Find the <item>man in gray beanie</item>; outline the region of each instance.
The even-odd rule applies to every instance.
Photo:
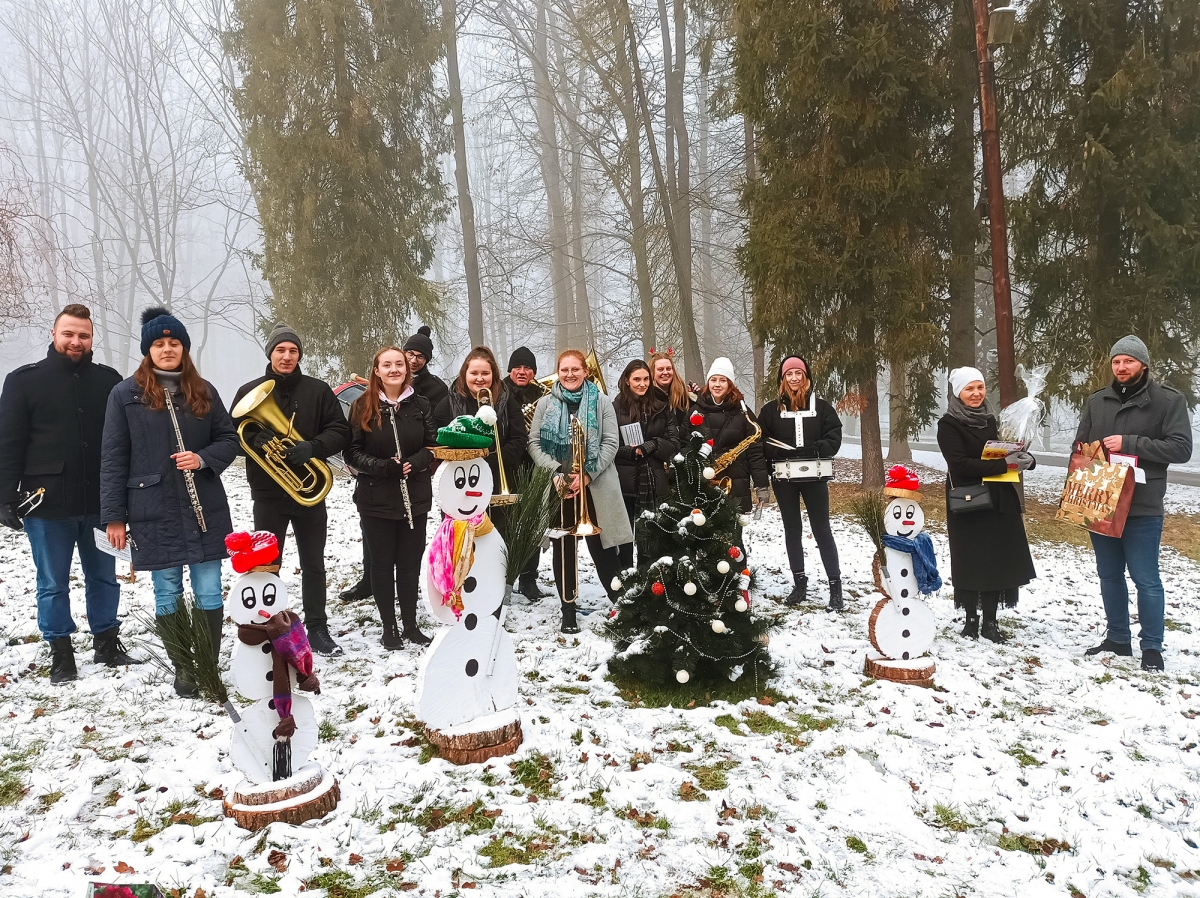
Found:
[[[271,398],[293,425],[293,443],[282,459],[298,476],[305,477],[305,466],[314,459],[323,461],[345,449],[350,443],[350,428],[338,400],[325,382],[302,373],[299,365],[304,351],[301,339],[289,325],[278,322],[270,332],[265,348],[269,362],[264,375],[242,386],[235,397],[234,409],[246,393],[268,380],[274,382]],[[327,538],[327,512],[324,500],[314,505],[301,505],[254,458],[247,456],[245,468],[253,502],[254,528],[273,532],[278,539],[281,559],[289,526],[294,534],[302,575],[302,594],[305,625],[313,651],[323,655],[342,654],[329,632],[326,605],[326,571],[324,554]],[[245,431],[250,444],[259,454],[272,437],[281,435],[254,424]]]
[[[1137,587],[1142,670],[1163,670],[1165,595],[1159,573],[1159,551],[1164,519],[1164,501],[1168,464],[1188,462],[1192,451],[1191,427],[1185,399],[1177,390],[1150,378],[1150,352],[1141,338],[1130,334],[1116,341],[1110,352],[1113,382],[1088,397],[1075,438],[1081,443],[1102,442],[1106,452],[1135,457],[1141,476],[1135,484],[1132,503],[1121,538],[1091,534],[1107,623],[1107,635],[1102,643],[1085,651],[1089,656],[1107,652],[1123,656],[1132,656],[1132,637],[1129,620],[1126,569]]]

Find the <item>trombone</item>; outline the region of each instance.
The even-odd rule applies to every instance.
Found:
[[[563,491],[568,490],[571,478],[578,473],[580,478],[578,491],[574,494],[576,507],[575,524],[565,533],[573,537],[586,537],[598,535],[602,532],[600,527],[591,520],[588,505],[587,486],[585,481],[586,437],[584,426],[578,417],[572,417],[570,426],[571,432],[571,456],[570,467],[564,476]],[[562,511],[560,508],[560,523],[566,523],[562,519]],[[570,498],[564,491],[563,499]]]
[[[510,493],[506,475],[499,434],[499,410],[494,408],[491,390],[485,387],[479,390],[477,396],[477,401],[480,406],[485,405],[492,406],[497,415],[497,422],[493,428],[499,476],[500,490],[498,494],[494,493],[491,499],[491,505],[502,506],[516,503],[519,498],[519,494]]]

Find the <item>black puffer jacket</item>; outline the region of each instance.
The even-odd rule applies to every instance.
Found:
[[[137,569],[151,571],[227,558],[224,538],[233,530],[229,506],[220,476],[238,455],[237,431],[216,390],[208,383],[212,407],[205,417],[197,419],[180,397],[176,397],[176,412],[185,447],[200,456],[205,465],[192,476],[208,530],[201,532],[191,503],[184,476],[170,456],[179,450],[168,410],[151,410],[143,401],[142,392],[132,377],[121,382],[110,394],[105,421],[101,474],[101,516],[103,523],[123,522],[128,525],[133,566]]]
[[[497,413],[497,425],[505,467],[505,473],[511,489],[519,466],[526,457],[528,436],[524,417],[518,398],[502,383],[499,395],[495,397],[494,406]],[[480,403],[472,396],[464,396],[452,387],[434,415],[435,421],[448,423],[456,417],[462,415],[477,415]],[[498,464],[494,447],[488,452],[487,461],[492,471],[494,487],[498,492],[500,487]]]
[[[688,391],[689,407],[681,409],[670,407],[669,397],[667,393],[655,384],[653,388],[658,399],[670,408],[670,412],[675,421],[679,440],[681,444],[686,441],[694,429],[689,422],[691,407],[699,397]]]
[[[793,450],[771,445],[764,440],[764,455],[768,461],[791,459],[832,458],[840,449],[842,438],[842,424],[832,404],[817,396],[815,402],[815,416],[798,418],[782,417],[780,404],[788,411],[792,411],[789,400],[785,397],[766,403],[760,411],[758,418],[765,437],[771,437],[792,446],[796,444],[796,420],[802,421],[803,445]]]
[[[643,441],[638,447],[626,444],[623,432],[615,461],[623,495],[647,503],[666,493],[668,486],[666,466],[678,451],[680,444],[675,416],[666,404],[659,402],[647,418],[640,420]],[[613,402],[619,428],[633,423],[622,399],[619,395]],[[635,452],[640,447],[641,455]]]
[[[382,420],[369,431],[364,431],[359,424],[360,398],[350,408],[351,440],[347,455],[348,462],[358,472],[353,497],[360,514],[394,520],[407,519],[401,488],[401,466],[395,462],[396,444],[392,428],[393,414],[403,459],[413,466],[407,480],[410,500],[414,517],[429,512],[432,507],[431,466],[435,458],[427,447],[436,443],[436,429],[427,400],[412,392],[395,406],[380,400]]]
[[[705,419],[698,429],[714,442],[711,458],[714,462],[720,455],[738,445],[753,432],[753,427],[740,405],[729,401],[719,404],[715,403],[709,393],[703,393],[693,405],[693,409],[699,411]],[[746,448],[721,475],[732,479],[732,494],[738,499],[742,512],[749,512],[753,505],[751,494],[751,481],[756,488],[769,486],[769,469],[764,456],[761,438]]]
[[[447,395],[448,388],[445,382],[431,372],[428,367],[424,367],[413,376],[411,384],[415,392],[426,400],[431,411],[435,413]],[[446,421],[437,421],[437,427],[444,426],[450,419]]]
[[[314,451],[314,458],[324,460],[344,450],[349,445],[350,429],[340,405],[329,386],[319,379],[302,374],[299,368],[287,375],[278,375],[268,365],[266,375],[244,385],[238,390],[233,403],[234,407],[252,389],[268,380],[274,380],[275,386],[271,396],[286,418],[292,418],[297,441],[304,440],[312,444]],[[283,499],[290,498],[283,488],[252,459],[246,458],[246,474],[253,499]]]
[[[44,360],[20,367],[7,375],[0,399],[0,503],[17,503],[21,493],[45,488],[42,502],[29,516],[51,519],[99,514],[101,450],[108,396],[122,379],[117,370],[94,362],[89,352],[77,364],[56,351],[51,345]]]

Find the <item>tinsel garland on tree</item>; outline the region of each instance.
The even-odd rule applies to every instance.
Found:
[[[741,515],[735,500],[714,483],[711,462],[712,444],[694,431],[670,465],[670,491],[656,509],[644,511],[636,522],[638,567],[622,572],[614,586],[622,591],[607,629],[619,652],[609,663],[610,671],[648,685],[705,684],[751,676],[762,683],[772,671],[767,647],[769,622],[750,611],[750,574],[743,551],[736,546],[739,528],[748,521]],[[691,422],[697,428],[704,418],[693,411]]]

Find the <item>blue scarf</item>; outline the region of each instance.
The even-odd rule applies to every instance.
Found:
[[[559,383],[555,383],[550,393],[550,405],[545,414],[539,434],[539,445],[543,452],[561,463],[569,461],[571,453],[570,430],[570,405],[577,405],[579,418],[584,427],[586,446],[585,472],[592,475],[597,473],[601,440],[598,423],[598,386],[586,379],[578,391],[568,391]]]
[[[942,587],[942,581],[937,569],[937,561],[932,541],[927,533],[921,532],[911,539],[884,533],[883,540],[885,547],[901,552],[908,553],[912,558],[914,576],[916,577],[919,589],[922,594],[932,594]]]

